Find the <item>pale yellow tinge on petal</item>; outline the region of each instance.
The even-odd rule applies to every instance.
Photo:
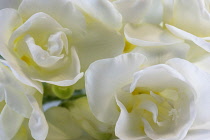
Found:
[[[127,41],[125,41],[125,46],[123,52],[124,53],[128,53],[132,51],[136,46],[137,45],[134,45]]]
[[[29,65],[31,65],[31,62],[29,57],[24,55],[24,56],[21,57],[21,61],[22,60],[25,62]]]

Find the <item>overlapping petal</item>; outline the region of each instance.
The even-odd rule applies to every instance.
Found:
[[[85,76],[86,84],[86,91],[91,110],[92,110],[94,114],[100,121],[105,122],[112,124],[114,124],[119,114],[114,96],[119,89],[117,89],[125,85],[126,84],[131,80],[132,80],[132,74],[138,70],[145,60],[145,57],[139,54],[125,54],[114,58],[108,59],[96,61],[97,62],[92,63],[86,72],[86,78]],[[112,117],[108,117],[111,115],[112,113]]]

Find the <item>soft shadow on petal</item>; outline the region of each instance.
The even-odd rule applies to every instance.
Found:
[[[143,55],[135,53],[131,53],[129,54],[125,54],[118,56],[114,58],[99,60],[91,64],[90,66],[86,72],[86,78],[85,76],[86,84],[86,91],[90,107],[96,118],[103,122],[114,124],[116,121],[118,117],[119,113],[117,109],[117,105],[114,96],[118,91],[122,87],[129,83],[130,82],[132,78],[133,73],[139,70],[141,65],[145,62],[145,58]],[[109,116],[112,115],[112,117]]]
[[[122,17],[121,15],[115,8],[112,4],[112,3],[107,0],[88,0],[90,1],[84,0],[70,0],[87,13],[90,14],[88,15],[97,19],[106,25],[112,28],[119,29],[121,28],[122,21]]]
[[[137,25],[127,24],[125,27],[124,31],[126,39],[131,43],[138,46],[155,46],[170,45],[178,43],[182,43],[184,41],[174,36],[169,32],[168,31],[163,29],[159,26],[157,25],[147,24],[143,24]]]

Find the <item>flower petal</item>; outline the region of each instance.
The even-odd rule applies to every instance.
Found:
[[[145,134],[143,130],[144,129],[139,128],[139,124],[141,123],[139,120],[139,116],[137,117],[135,113],[129,113],[121,101],[116,97],[117,104],[120,108],[121,112],[116,124],[115,130],[116,136],[117,136],[121,139],[137,140],[149,140],[149,139]],[[126,94],[122,95],[118,94],[119,98],[122,98],[123,95],[127,100],[127,102],[130,98],[132,102],[132,96],[131,98],[130,94]]]
[[[150,0],[117,0],[113,2],[114,5],[117,9],[122,15],[123,16],[123,20],[128,23],[139,23],[143,18],[147,12],[151,5],[152,1]]]
[[[14,111],[18,113],[27,118],[29,118],[31,113],[32,109],[25,95],[26,93],[28,94],[32,94],[34,91],[34,89],[25,85],[15,78],[13,74],[9,68],[0,63],[0,86],[2,90],[3,90],[1,94],[4,95],[6,104]]]
[[[199,46],[208,52],[210,52],[210,43],[201,38],[198,37],[192,34],[182,30],[174,26],[170,25],[165,24],[167,25],[166,26],[170,32],[171,32],[176,36],[180,37],[180,38],[192,41]]]
[[[193,63],[195,64],[195,65],[204,71],[210,74],[210,64],[209,66],[210,60],[210,56],[209,55]]]
[[[72,38],[72,42],[78,54],[81,64],[81,71],[86,71],[86,70],[91,63],[97,60],[102,59],[114,57],[118,55],[122,54],[124,47],[124,39],[122,35],[118,32],[109,29],[105,26],[100,23],[96,22],[94,22],[87,25],[87,29],[85,33],[81,36],[77,36]]]
[[[28,79],[28,74],[30,73],[23,72],[23,69],[18,65],[17,60],[13,55],[11,55],[6,45],[0,43],[0,46],[2,46],[2,54],[1,54],[6,60],[10,60],[10,62],[5,61],[1,60],[1,62],[3,62],[7,65],[9,66],[13,73],[15,77],[23,83],[32,87],[36,88],[39,92],[43,93],[43,88],[41,83],[35,81],[30,79],[29,77]]]
[[[74,47],[72,47],[71,50],[71,62],[69,64],[71,65],[67,65],[67,67],[65,68],[56,75],[51,76],[50,74],[43,76],[36,78],[38,77],[36,77],[32,79],[41,82],[45,82],[56,85],[61,86],[69,86],[74,84],[80,79],[83,77],[83,73],[80,73],[80,62],[76,51]]]
[[[162,64],[166,62],[168,60],[174,58],[179,58],[186,59],[190,46],[188,44],[184,43],[180,43],[178,44],[163,46],[153,46],[155,47],[150,46],[144,47],[136,47],[132,52],[140,53],[146,56],[148,61],[147,62],[149,66],[155,65],[158,64]]]
[[[78,125],[74,119],[70,116],[70,112],[65,108],[59,107],[54,107],[52,108],[51,108],[45,112],[45,115],[50,127],[49,128],[49,133],[47,137],[47,140],[55,140],[60,139],[58,140],[74,139],[79,138],[82,134],[83,133],[81,128]]]
[[[170,45],[183,42],[184,41],[177,38],[168,32],[157,25],[147,24],[135,25],[127,24],[124,29],[125,36],[128,41],[133,44],[139,46],[155,46]]]
[[[112,28],[119,29],[121,28],[122,17],[121,15],[115,8],[108,0],[88,0],[90,1],[84,0],[70,0],[91,16],[97,19],[106,25],[107,25]]]
[[[27,98],[31,105],[33,109],[31,116],[29,120],[29,129],[30,127],[32,137],[37,140],[45,140],[47,136],[48,132],[48,125],[44,115],[42,111],[39,106],[38,102],[36,100],[33,95],[27,94]]]
[[[25,38],[26,43],[28,47],[33,59],[36,63],[37,64],[42,67],[49,67],[54,65],[60,60],[64,57],[64,55],[56,56],[51,56],[47,51],[43,50],[40,46],[36,45],[34,39],[31,37],[29,36]]]
[[[162,0],[152,0],[152,3],[146,15],[145,16],[144,20],[142,21],[146,23],[159,24],[162,22],[162,18],[163,10]]]
[[[166,64],[170,65],[172,67],[184,76],[187,82],[193,87],[197,94],[196,104],[197,108],[197,115],[193,125],[193,127],[197,127],[201,125],[201,126],[210,121],[210,112],[206,111],[206,108],[210,108],[210,92],[209,94],[210,88],[209,84],[210,82],[210,75],[199,69],[188,61],[176,58],[168,61]]]
[[[189,130],[188,134],[187,135],[184,140],[193,140],[194,139],[195,140],[200,139],[204,140],[208,140],[210,136],[210,130],[208,129],[196,129],[198,130],[195,129],[193,130]]]
[[[6,43],[7,44],[10,37],[14,29],[18,27],[22,23],[22,19],[21,18],[16,10],[7,8],[8,9],[4,9],[0,10],[0,19],[1,23],[0,30],[0,40],[2,43]],[[0,5],[1,7],[1,3]],[[1,54],[1,50],[0,52]]]
[[[69,0],[58,0],[60,1],[54,0],[35,0],[37,1],[31,0],[23,0],[18,10],[21,16],[25,20],[26,20],[34,14],[41,12],[43,12],[49,15],[57,21],[64,27],[71,29],[72,31],[76,31],[78,30],[82,31],[85,27],[85,21],[83,16],[80,11],[75,8]],[[55,9],[56,6],[56,11]]]
[[[124,54],[114,58],[99,60],[91,64],[87,71],[86,72],[85,81],[86,79],[86,91],[91,110],[96,117],[98,119],[103,122],[114,124],[116,121],[119,114],[114,97],[115,94],[117,89],[126,85],[131,79],[133,73],[139,69],[142,64],[145,60],[145,57],[139,54],[132,53],[130,54]],[[110,114],[112,114],[112,117],[110,117]]]
[[[189,5],[188,1],[182,0],[175,0],[177,1],[171,0],[163,0],[164,6],[164,19],[165,23],[170,24],[185,31],[200,37],[205,37],[210,36],[210,26],[209,28],[210,20],[210,15],[208,9],[209,5],[207,3],[206,6],[204,0],[191,0],[191,2]]]
[[[0,118],[0,138],[3,140],[10,140],[15,136],[19,129],[23,121],[24,117],[23,117],[17,113],[15,112],[6,105],[5,104],[4,108],[1,113]]]

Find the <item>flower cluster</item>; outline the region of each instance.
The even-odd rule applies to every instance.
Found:
[[[210,14],[210,0],[76,0],[0,0],[0,124],[0,140],[208,140],[210,136]]]

